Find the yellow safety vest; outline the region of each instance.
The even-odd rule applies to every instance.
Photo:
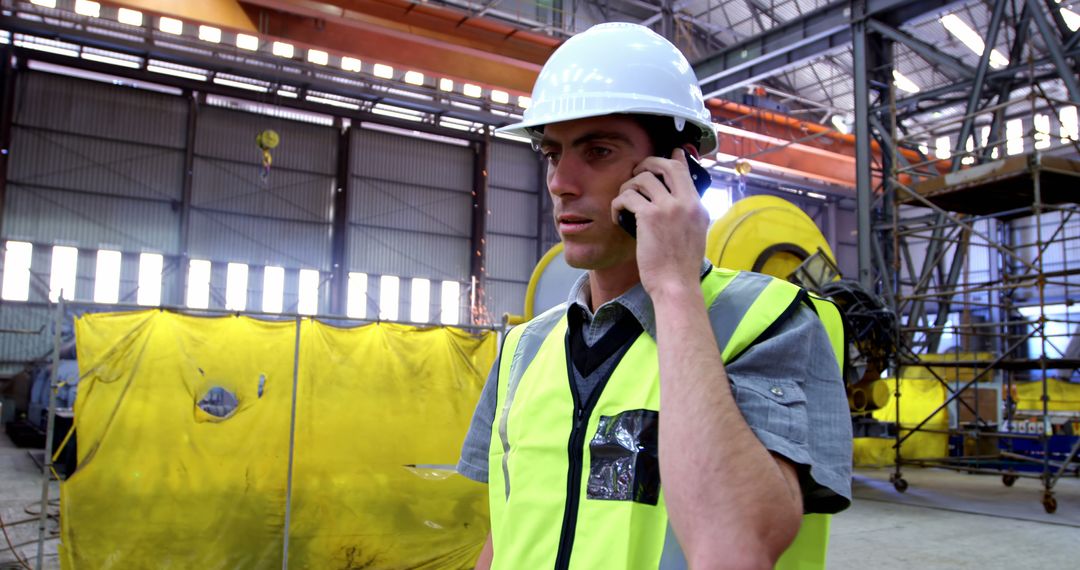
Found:
[[[489,453],[489,500],[494,550],[493,569],[593,568],[666,568],[669,557],[683,558],[669,526],[662,492],[642,502],[634,500],[606,500],[590,494],[590,467],[593,461],[590,444],[603,421],[606,430],[626,414],[656,414],[659,410],[659,374],[656,343],[646,332],[637,336],[606,382],[596,387],[589,402],[579,402],[570,365],[565,307],[560,306],[507,333],[500,357],[496,408]],[[720,352],[725,363],[729,363],[802,302],[807,301],[824,320],[831,337],[839,329],[839,342],[832,342],[839,359],[843,357],[843,331],[835,306],[819,299],[808,299],[796,285],[762,275],[714,268],[701,282],[707,307],[719,299],[738,280],[754,280],[758,295],[749,299],[732,292],[728,300],[744,305],[743,311],[734,313],[731,336]],[[632,453],[624,460],[635,461]]]

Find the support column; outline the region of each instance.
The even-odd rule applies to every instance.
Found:
[[[352,126],[340,129],[337,149],[338,157],[336,170],[332,212],[331,247],[330,313],[336,315],[346,314],[348,298],[348,226],[350,203],[351,149]]]
[[[470,279],[473,290],[472,298],[475,303],[485,303],[483,293],[485,289],[486,279],[486,226],[488,183],[488,171],[487,166],[491,139],[490,130],[485,130],[483,141],[471,144],[474,154],[474,169],[472,199],[472,220],[470,238]],[[474,324],[489,324],[475,322],[477,314],[474,310],[472,318]]]
[[[17,67],[15,57],[10,47],[4,47],[0,52],[0,94],[0,140],[0,236],[3,235],[3,221],[6,204],[6,191],[11,143],[11,137],[14,109],[16,73]]]
[[[854,69],[856,180],[857,242],[859,283],[873,291],[873,283],[871,249],[872,229],[871,224],[872,193],[871,164],[871,141],[869,125],[869,72],[868,74],[866,7],[865,0],[853,1],[852,26]]]
[[[185,91],[184,95],[188,101],[188,110],[181,200],[179,206],[180,220],[178,248],[177,249],[175,274],[173,278],[173,290],[170,299],[163,299],[163,304],[171,304],[177,306],[184,306],[187,273],[190,259],[189,245],[190,237],[190,224],[193,182],[194,154],[196,139],[197,120],[199,112],[199,95],[190,91]]]

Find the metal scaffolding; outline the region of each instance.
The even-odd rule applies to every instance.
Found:
[[[869,111],[855,124],[867,161],[859,161],[860,279],[871,282],[898,314],[895,406],[898,419],[904,407],[904,377],[920,376],[943,386],[945,400],[918,421],[902,421],[896,437],[893,484],[901,493],[908,487],[902,471],[905,465],[935,466],[969,472],[999,474],[1007,487],[1023,476],[1038,479],[1043,486],[1042,503],[1049,514],[1057,509],[1053,488],[1062,475],[1080,475],[1080,412],[1056,409],[1052,393],[1058,378],[1067,381],[1080,367],[1080,351],[1066,346],[1080,329],[1080,313],[1069,310],[1080,292],[1080,209],[1074,188],[1080,183],[1080,141],[1063,126],[1052,136],[1049,121],[1063,116],[1061,110],[1080,105],[1074,64],[1077,34],[1061,25],[1051,4],[995,0],[986,31],[986,46],[996,45],[999,32],[1010,40],[1009,74],[999,74],[990,67],[991,49],[986,49],[969,77],[951,86],[898,101],[890,83],[873,80],[891,71],[892,42],[905,39],[874,20],[854,26],[857,84],[872,86],[856,90],[856,108]],[[900,446],[920,434],[933,434],[947,440],[952,450],[940,457],[902,457]],[[939,413],[949,413],[948,429],[928,427]],[[876,164],[869,159],[872,138],[882,151]],[[963,101],[963,112],[933,114]],[[1030,38],[1037,34],[1045,49],[1035,52]],[[869,92],[877,84],[878,101],[872,106]]]

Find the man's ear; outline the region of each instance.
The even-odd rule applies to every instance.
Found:
[[[700,154],[696,146],[690,143],[685,143],[681,147],[691,154],[696,160],[700,160],[701,158]]]

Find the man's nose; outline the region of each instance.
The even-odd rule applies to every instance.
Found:
[[[580,163],[571,156],[564,156],[556,163],[549,163],[547,177],[549,194],[559,197],[569,197],[579,195],[581,190],[580,181]]]

